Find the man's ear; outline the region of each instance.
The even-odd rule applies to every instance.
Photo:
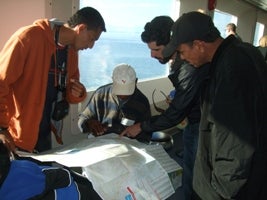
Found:
[[[200,40],[194,40],[193,43],[202,53],[204,50],[204,46],[205,42]]]
[[[87,31],[87,25],[83,24],[78,24],[77,27],[79,31],[79,32],[85,30],[86,29]]]

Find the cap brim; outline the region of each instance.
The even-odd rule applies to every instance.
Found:
[[[177,48],[177,45],[173,44],[172,41],[170,43],[166,45],[162,52],[163,57],[166,58],[171,57],[175,52]]]
[[[126,84],[122,85],[124,84],[113,83],[112,92],[113,94],[118,95],[132,95],[134,93],[135,87],[136,86],[135,82],[128,84]]]

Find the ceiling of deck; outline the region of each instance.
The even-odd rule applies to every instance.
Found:
[[[267,0],[243,0],[263,10],[267,11]]]

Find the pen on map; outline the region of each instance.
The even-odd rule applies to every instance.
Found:
[[[133,198],[133,200],[137,200],[134,194],[134,192],[129,188],[131,187],[127,187],[127,189],[132,196]]]

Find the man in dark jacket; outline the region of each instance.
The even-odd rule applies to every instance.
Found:
[[[181,16],[175,23],[172,29],[173,33],[171,40],[164,50],[167,53],[176,50],[180,52],[180,56],[199,69],[206,63],[210,63],[209,77],[206,81],[202,89],[201,98],[201,107],[202,113],[201,118],[198,149],[194,168],[193,187],[196,193],[196,199],[211,200],[234,199],[246,200],[247,199],[266,199],[267,188],[266,181],[266,173],[267,165],[266,158],[267,146],[266,148],[267,119],[266,115],[267,111],[267,66],[262,56],[255,46],[242,42],[232,35],[224,39],[220,35],[220,33],[214,25],[210,16],[197,12],[189,12]]]
[[[182,182],[185,199],[191,199],[192,189],[192,183],[193,169],[196,152],[197,151],[200,114],[199,98],[200,86],[207,72],[206,68],[196,69],[191,65],[183,61],[176,55],[176,51],[171,52],[171,53],[163,58],[162,51],[170,39],[170,34],[171,28],[174,22],[169,16],[159,16],[146,24],[144,28],[145,29],[141,36],[143,42],[147,43],[148,47],[151,51],[151,56],[159,60],[160,63],[164,64],[173,59],[174,61],[171,66],[169,78],[175,88],[176,92],[174,98],[165,112],[158,116],[154,116],[149,120],[138,123],[128,128],[120,134],[134,137],[142,131],[151,132],[157,131],[173,127],[180,123],[186,118],[188,119],[188,123],[183,132],[184,151],[183,160],[184,158],[183,167],[183,178]]]

